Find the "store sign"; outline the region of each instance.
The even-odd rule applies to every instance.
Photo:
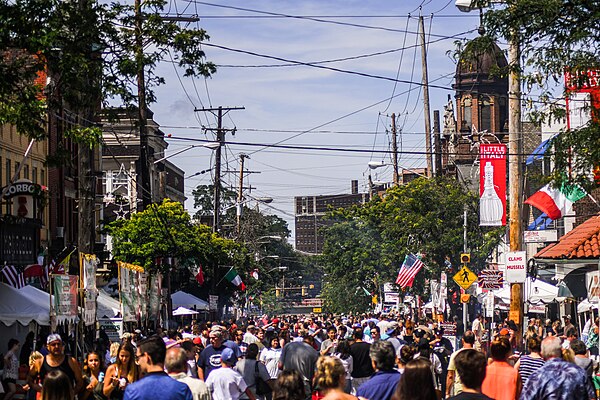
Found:
[[[535,230],[531,231],[524,231],[524,243],[543,243],[554,242],[558,241],[558,234],[557,230]]]
[[[498,270],[482,270],[479,274],[479,286],[483,289],[498,289],[502,288],[503,284],[503,272]]]
[[[526,257],[526,251],[518,251],[516,252],[510,252],[506,253],[506,270],[505,272],[506,282],[511,283],[521,283],[525,282],[526,278],[526,266],[527,262]]]
[[[506,156],[507,150],[504,144],[482,144],[480,146],[480,226],[502,226],[506,225]]]
[[[399,302],[399,294],[395,292],[385,292],[384,295],[384,302],[387,303],[393,303],[395,304]]]
[[[544,304],[538,305],[533,305],[533,304],[528,306],[528,313],[545,314],[546,310],[546,306]]]

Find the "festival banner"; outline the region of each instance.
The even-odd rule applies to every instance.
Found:
[[[88,254],[81,253],[81,259],[82,281],[82,285],[83,289],[88,290],[96,290],[96,272],[98,264],[98,260],[96,256]]]
[[[480,144],[480,226],[506,226],[506,146],[503,144]]]
[[[95,290],[86,290],[84,296],[84,322],[86,326],[90,326],[95,324],[96,320],[96,311],[97,303],[96,305],[97,291]]]
[[[440,278],[440,285],[439,290],[438,303],[436,306],[440,312],[444,313],[446,308],[447,294],[447,276],[445,272],[442,272]]]
[[[162,276],[159,274],[150,277],[149,282],[148,294],[149,316],[149,320],[154,321],[158,321],[160,317],[160,311],[161,299],[160,295],[161,291],[161,284]]]
[[[54,308],[58,321],[72,318],[77,316],[78,311],[77,306],[78,277],[73,275],[53,275],[54,287],[53,286],[54,301]]]

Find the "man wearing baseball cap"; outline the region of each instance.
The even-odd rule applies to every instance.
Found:
[[[27,379],[30,388],[41,393],[43,380],[48,373],[52,371],[59,370],[66,374],[72,382],[74,388],[74,392],[77,393],[83,388],[83,380],[80,366],[75,359],[64,354],[64,344],[59,334],[54,333],[48,336],[46,342],[49,353],[42,358],[36,361],[36,366],[39,371],[40,383],[36,383],[29,375]]]
[[[231,348],[225,348],[221,353],[221,368],[213,370],[206,380],[206,384],[212,394],[213,400],[237,400],[244,394],[251,400],[256,400],[254,395],[245,382],[241,374],[232,368],[237,362],[237,358]]]

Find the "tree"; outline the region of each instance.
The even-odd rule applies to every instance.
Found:
[[[240,244],[230,240],[221,238],[211,232],[210,227],[193,223],[189,215],[180,203],[165,199],[161,205],[154,204],[142,212],[132,214],[131,218],[116,220],[107,227],[107,231],[113,238],[113,255],[116,260],[132,263],[142,266],[150,273],[159,272],[166,273],[169,266],[155,264],[156,257],[173,257],[178,260],[180,267],[184,268],[199,264],[205,266],[205,276],[208,286],[221,278],[216,276],[217,266],[222,265],[242,266],[247,262],[248,256],[244,249]]]
[[[568,82],[576,88],[591,86],[598,88],[597,78],[600,73],[600,48],[597,43],[600,36],[600,2],[585,0],[550,0],[541,2],[533,0],[505,0],[506,6],[484,11],[484,25],[488,35],[514,40],[519,44],[524,62],[523,68],[518,71],[527,89],[524,94],[531,115],[541,120],[553,120],[565,117],[565,107],[558,100],[556,87],[564,87],[565,73],[569,73],[575,78]],[[567,130],[557,136],[552,142],[555,165],[551,178],[555,187],[564,184],[576,183],[589,191],[600,185],[600,174],[591,180],[591,173],[595,168],[599,173],[600,161],[600,114],[598,110],[600,99],[596,98],[591,107],[592,120],[582,128]],[[562,95],[567,98],[570,90],[564,89]],[[476,1],[482,5],[488,1]]]
[[[366,295],[365,290],[376,295],[383,282],[393,282],[407,253],[421,253],[425,267],[417,276],[410,293],[422,295],[427,294],[426,279],[438,279],[442,271],[453,274],[444,264],[447,259],[457,267],[460,254],[463,250],[463,213],[466,207],[468,214],[468,241],[473,269],[477,271],[483,268],[485,261],[499,243],[504,232],[503,227],[492,229],[478,226],[478,198],[451,179],[445,178],[424,179],[420,178],[407,184],[389,189],[383,198],[376,197],[367,204],[333,212],[331,216],[335,224],[325,230],[325,241],[323,253],[324,270],[326,274],[325,297],[333,311],[351,307],[364,309],[369,306],[370,296]]]

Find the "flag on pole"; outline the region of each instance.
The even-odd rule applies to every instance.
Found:
[[[258,269],[255,269],[251,272],[251,276],[256,280],[260,279],[259,278],[259,273]]]
[[[23,274],[19,272],[15,266],[11,265],[5,265],[3,269],[2,268],[2,273],[6,280],[9,285],[17,289],[19,289],[25,286],[25,283]]]
[[[71,256],[75,250],[73,250],[55,267],[55,274],[66,274],[70,267],[70,260]],[[58,271],[63,271],[61,272],[57,272],[56,269],[58,269]]]
[[[198,268],[195,278],[199,285],[201,286],[204,284],[205,280],[201,265],[199,265]]]
[[[370,296],[372,296],[372,294],[365,288],[361,286],[361,289],[364,291],[365,295]]]
[[[411,253],[406,255],[397,277],[396,282],[401,288],[407,287],[412,287],[413,282],[415,277],[420,270],[424,265],[420,258]]]
[[[524,203],[535,207],[544,213],[547,214],[550,219],[555,220],[564,216],[572,204],[577,201],[586,196],[588,194],[581,188],[574,185],[563,185],[559,188],[552,187],[548,184],[535,193],[524,202]]]
[[[239,288],[242,292],[243,291],[247,288],[246,287],[237,271],[232,267],[226,275],[225,278],[229,281],[235,286]]]

